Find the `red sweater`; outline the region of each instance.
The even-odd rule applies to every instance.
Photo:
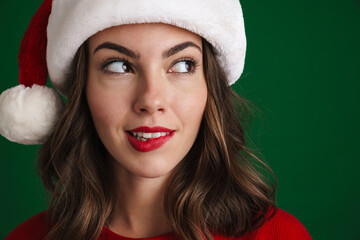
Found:
[[[258,229],[241,237],[236,238],[232,238],[232,240],[311,240],[311,237],[303,225],[294,217],[288,213],[280,209],[279,209],[274,217],[267,221]],[[18,226],[4,239],[7,240],[44,240],[47,233],[46,220],[46,212],[41,212]],[[104,227],[98,240],[134,240],[136,239],[123,237]],[[168,234],[150,238],[142,238],[136,240],[175,240],[176,238],[171,234]],[[227,240],[228,238],[221,236],[214,236],[214,240]]]

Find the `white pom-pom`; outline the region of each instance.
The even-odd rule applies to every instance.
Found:
[[[8,140],[19,143],[28,145],[44,143],[49,137],[58,121],[64,106],[63,102],[59,94],[54,90],[45,86],[34,85],[30,88],[23,85],[19,85],[3,92],[0,96],[0,134],[7,138]]]

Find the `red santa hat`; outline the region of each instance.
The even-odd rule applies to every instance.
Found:
[[[138,0],[75,0],[45,0],[42,4],[31,21],[21,43],[19,55],[19,85],[3,92],[0,96],[0,134],[12,141],[24,144],[40,144],[46,141],[53,131],[62,112],[63,104],[60,96],[55,90],[45,86],[48,75],[55,89],[66,97],[71,83],[67,82],[66,76],[69,71],[70,65],[79,47],[90,37],[96,33],[110,27],[126,24],[147,23],[165,23],[189,30],[204,38],[215,48],[218,60],[227,75],[229,85],[233,84],[240,76],[243,70],[246,50],[246,40],[241,6],[238,0]]]

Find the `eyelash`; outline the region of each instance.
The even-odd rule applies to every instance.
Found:
[[[185,57],[187,58],[181,58],[177,60],[171,64],[171,68],[175,66],[174,65],[180,62],[187,61],[189,61],[191,64],[193,68],[191,71],[183,73],[179,73],[175,72],[173,73],[182,74],[192,74],[196,72],[199,66],[199,61],[194,58],[190,57]]]
[[[122,74],[124,73],[119,73],[111,71],[110,71],[106,68],[111,64],[115,62],[123,62],[131,67],[131,71],[134,72],[132,65],[129,61],[129,60],[125,58],[113,57],[111,58],[106,60],[105,59],[101,65],[101,68],[104,73],[109,74],[113,74],[117,75]],[[177,63],[185,61],[187,61],[191,63],[193,69],[191,71],[183,73],[175,72],[172,73],[183,74],[192,74],[196,72],[199,66],[199,61],[194,58],[190,57],[184,57],[186,58],[181,58],[177,60],[172,63],[170,69],[174,67]]]
[[[119,73],[111,71],[110,71],[106,68],[111,64],[115,62],[124,62],[126,64],[130,65],[132,71],[133,73],[132,65],[129,61],[129,60],[125,58],[113,57],[111,58],[106,60],[105,59],[101,65],[101,68],[104,73],[109,74],[114,74],[116,75],[121,74],[123,73]]]

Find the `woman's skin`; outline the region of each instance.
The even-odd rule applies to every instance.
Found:
[[[99,136],[112,158],[110,159],[117,191],[116,195],[118,199],[114,216],[108,227],[113,231],[124,236],[136,238],[156,236],[169,232],[170,228],[163,210],[163,195],[166,183],[173,169],[185,156],[195,141],[203,115],[207,97],[207,89],[203,71],[202,42],[199,36],[188,31],[170,25],[160,24],[141,24],[112,27],[96,34],[89,39],[89,68],[86,92],[88,103],[95,126]],[[171,130],[171,136],[164,144],[154,148],[137,149],[129,141],[129,131],[141,126],[153,127],[160,126]]]

